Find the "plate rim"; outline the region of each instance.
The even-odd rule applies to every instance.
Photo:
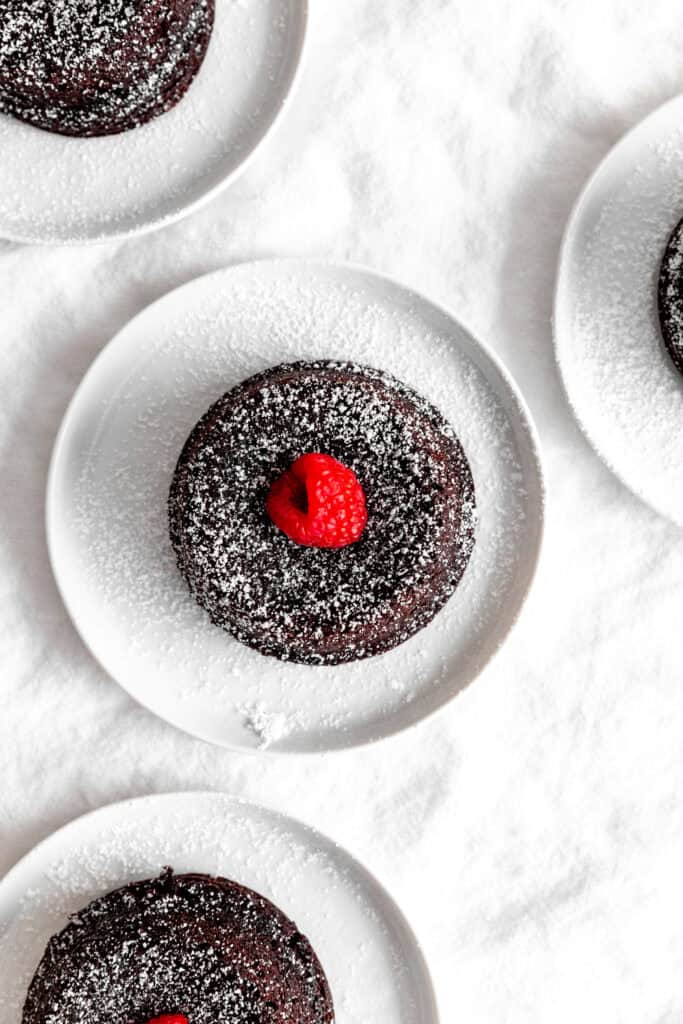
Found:
[[[264,814],[285,828],[296,829],[322,848],[332,849],[343,857],[358,876],[364,880],[390,908],[401,929],[413,947],[420,975],[424,984],[424,994],[430,1005],[431,1017],[429,1024],[441,1024],[440,1003],[423,944],[399,903],[388,888],[364,862],[343,845],[313,825],[276,808],[222,790],[194,789],[172,790],[135,796],[107,803],[84,812],[69,820],[41,839],[17,860],[0,878],[0,906],[6,887],[16,885],[22,871],[31,868],[33,860],[40,864],[40,857],[53,842],[63,841],[68,832],[90,824],[98,817],[105,818],[115,812],[129,813],[133,807],[171,804],[178,799],[192,799],[230,805],[231,809],[241,808],[245,813]],[[12,913],[10,919],[14,919],[16,913]]]
[[[300,12],[300,26],[292,53],[293,58],[292,73],[276,108],[257,141],[241,161],[228,173],[189,204],[183,204],[182,200],[176,210],[161,217],[142,221],[135,226],[124,230],[103,231],[96,235],[89,234],[54,237],[48,237],[39,233],[9,231],[0,223],[0,239],[11,244],[60,248],[79,247],[94,247],[129,240],[162,230],[190,216],[208,204],[238,179],[246,171],[279,126],[290,107],[299,89],[310,50],[311,4],[316,0],[290,0],[298,5]]]
[[[573,204],[563,231],[555,274],[552,301],[552,331],[555,362],[563,391],[574,421],[592,450],[623,487],[646,507],[677,527],[683,528],[683,513],[678,520],[673,512],[664,510],[640,487],[626,477],[604,450],[602,445],[592,434],[580,413],[570,390],[567,373],[561,351],[571,334],[568,327],[559,327],[562,318],[559,314],[564,271],[577,228],[594,188],[610,163],[629,145],[641,130],[677,106],[683,107],[683,93],[679,93],[665,101],[647,114],[625,131],[601,158],[582,186]]]
[[[547,495],[540,437],[529,407],[518,385],[498,355],[444,305],[416,291],[395,277],[359,263],[301,257],[263,257],[243,261],[200,275],[165,293],[131,317],[105,344],[85,371],[68,403],[55,438],[49,464],[45,496],[45,529],[50,566],[60,597],[75,631],[92,657],[109,679],[119,686],[137,703],[169,725],[192,737],[234,752],[274,756],[304,756],[337,753],[370,746],[412,730],[442,711],[479,679],[499,655],[517,626],[537,577],[545,543]],[[506,632],[491,649],[486,660],[461,690],[446,695],[435,705],[419,712],[407,721],[403,720],[380,733],[356,739],[346,737],[344,728],[336,731],[341,741],[335,744],[297,748],[272,746],[252,747],[238,744],[230,740],[218,740],[199,735],[187,726],[158,711],[152,703],[143,699],[109,671],[92,648],[79,627],[58,571],[53,527],[56,481],[67,433],[76,417],[77,408],[82,393],[111,348],[125,332],[159,305],[201,282],[247,268],[255,269],[263,265],[282,269],[307,267],[328,271],[356,274],[379,281],[426,305],[461,329],[490,362],[517,404],[528,441],[528,452],[534,471],[538,494],[536,541],[527,572],[527,579]]]

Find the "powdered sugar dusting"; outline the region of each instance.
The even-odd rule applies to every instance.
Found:
[[[647,120],[610,156],[594,182],[571,230],[558,288],[556,319],[559,358],[569,395],[586,430],[608,462],[633,490],[675,521],[683,523],[683,448],[680,443],[680,428],[683,421],[683,381],[664,348],[657,309],[657,288],[661,264],[668,240],[683,212],[683,137],[679,104],[670,104]]]
[[[0,233],[21,240],[72,241],[97,238],[134,231],[141,225],[171,219],[219,185],[240,166],[268,130],[286,98],[297,66],[306,18],[304,0],[251,0],[247,6],[223,1],[216,4],[215,26],[206,57],[188,92],[172,111],[131,132],[91,139],[72,139],[38,130],[7,116],[0,116]],[[149,78],[140,95],[131,98],[144,105],[161,82]],[[114,10],[118,0],[107,0]]]
[[[66,927],[68,916],[81,910],[93,900],[130,883],[157,875],[170,862],[180,872],[202,872],[229,877],[272,900],[307,936],[318,955],[332,990],[337,1024],[410,1024],[419,1019],[432,1024],[432,1016],[420,1016],[426,983],[419,955],[406,931],[393,918],[394,912],[358,866],[330,843],[296,823],[216,794],[192,794],[146,799],[103,810],[67,828],[5,882],[0,890],[0,1007],[3,1024],[21,1024],[21,1011],[28,987],[50,937]],[[85,958],[82,978],[63,979],[62,1006],[68,1006],[75,1024],[91,1024],[92,1020],[129,1024],[103,990],[96,1018],[82,1011],[86,1003],[75,998],[88,972],[96,989],[101,960],[89,966]],[[239,994],[234,988],[221,1016],[210,1015],[210,985],[198,995],[189,1018],[202,1024],[220,1019],[221,1024],[241,1024]],[[196,968],[208,967],[210,982],[218,979],[209,944],[197,950]],[[160,972],[157,981],[164,982],[164,964],[150,945],[145,965]],[[175,913],[173,897],[166,903],[169,914]],[[323,1015],[298,1019],[326,1020]],[[233,952],[237,961],[240,944],[236,944]]]
[[[285,739],[293,728],[297,727],[296,719],[285,712],[271,711],[265,703],[257,702],[252,704],[246,703],[240,706],[236,706],[236,710],[241,717],[245,728],[251,732],[255,738],[257,747],[261,749],[266,749],[280,740]]]
[[[53,557],[67,601],[88,641],[112,674],[169,718],[212,739],[250,747],[270,743],[274,732],[257,724],[277,721],[275,749],[314,749],[370,739],[419,719],[468,683],[500,644],[515,618],[533,570],[540,526],[539,481],[521,414],[486,359],[450,320],[400,289],[362,273],[305,264],[248,265],[205,279],[171,297],[130,326],[121,363],[80,401],[85,418],[66,442],[71,454],[56,475],[51,529]],[[474,552],[458,591],[428,627],[399,648],[364,663],[310,669],[266,659],[217,630],[191,598],[176,567],[167,529],[166,497],[178,454],[192,426],[209,405],[232,385],[269,366],[298,359],[333,358],[340,355],[379,367],[409,384],[439,408],[461,439],[472,469],[480,518]],[[102,370],[115,352],[113,348],[100,363]],[[243,710],[259,707],[257,719]]]

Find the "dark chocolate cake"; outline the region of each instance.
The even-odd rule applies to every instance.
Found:
[[[437,409],[404,384],[384,372],[350,363],[322,361],[279,365],[246,380],[216,402],[191,432],[177,464],[169,497],[170,533],[179,566],[194,596],[216,624],[264,654],[307,664],[340,664],[388,651],[428,624],[458,585],[474,547],[475,487],[467,459],[455,433]],[[353,470],[365,492],[368,522],[358,542],[334,550],[299,545],[274,526],[265,509],[270,485],[303,453],[323,452]]]
[[[42,129],[73,136],[93,136],[113,134],[131,129],[169,110],[181,100],[202,64],[212,31],[215,0],[2,0],[0,7],[0,110]]]
[[[51,939],[30,986],[23,1013],[23,1024],[142,1024],[165,1015],[183,1014],[191,1024],[329,1024],[333,1019],[332,997],[321,964],[307,939],[283,913],[264,897],[227,879],[196,874],[174,875],[168,870],[158,878],[134,883],[95,900],[73,917],[63,931]]]
[[[658,293],[659,316],[662,334],[667,349],[676,368],[683,374],[683,220],[681,220],[674,230],[668,242],[662,261],[659,278]]]

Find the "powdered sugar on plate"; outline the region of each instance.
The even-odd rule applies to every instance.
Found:
[[[290,91],[299,64],[306,24],[306,0],[253,0],[247,5],[219,1],[216,5],[215,25],[206,57],[195,80],[178,106],[149,124],[115,136],[86,139],[65,138],[29,126],[5,115],[0,116],[0,235],[20,241],[76,242],[129,234],[171,221],[225,183],[244,163],[273,124]]]
[[[338,1024],[436,1024],[436,1013],[430,981],[417,943],[400,912],[373,878],[351,857],[315,831],[275,813],[218,794],[194,793],[145,798],[105,808],[74,822],[42,844],[10,873],[0,885],[0,1007],[3,1024],[20,1024],[25,992],[50,936],[64,928],[69,914],[76,913],[94,898],[137,879],[155,876],[169,863],[177,871],[197,871],[226,876],[265,895],[293,919],[310,940],[320,958],[332,990]]]
[[[215,742],[245,748],[317,750],[350,745],[387,735],[426,716],[470,683],[500,645],[517,617],[535,568],[542,524],[542,488],[531,428],[514,389],[490,358],[456,322],[432,305],[385,279],[349,268],[293,262],[249,264],[204,278],[167,297],[134,320],[97,361],[78,393],[57,445],[49,493],[48,524],[52,560],[65,601],[86,642],[104,665],[134,696],[170,721]],[[333,667],[294,666],[261,656],[214,626],[190,595],[176,565],[168,534],[166,499],[176,461],[189,431],[211,403],[233,385],[270,365],[301,359],[341,357],[389,371],[432,401],[452,425],[465,450],[474,476],[479,518],[475,549],[458,591],[431,624],[406,643],[379,658]]]
[[[605,160],[588,186],[568,227],[558,279],[555,324],[558,357],[569,397],[580,421],[599,453],[626,484],[659,512],[683,526],[683,447],[679,438],[683,421],[683,378],[675,368],[663,345],[657,308],[657,289],[660,267],[668,239],[683,213],[683,100],[677,99],[661,108],[626,137]]]

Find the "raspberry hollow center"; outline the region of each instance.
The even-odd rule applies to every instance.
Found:
[[[166,1014],[154,1018],[146,1022],[146,1024],[189,1024],[188,1018],[182,1014]]]
[[[367,518],[365,493],[354,471],[331,456],[321,453],[308,453],[299,457],[271,486],[266,502],[266,510],[274,525],[296,543],[305,546],[324,548],[341,548],[357,542],[365,529]]]

